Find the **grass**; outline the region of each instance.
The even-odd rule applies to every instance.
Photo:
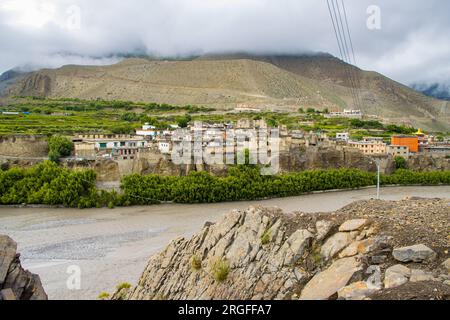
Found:
[[[131,288],[131,284],[124,282],[125,283],[120,283],[120,284],[116,286],[117,291],[120,291],[124,289],[129,289]]]
[[[261,241],[262,245],[266,245],[270,243],[271,241],[271,230],[269,229],[265,231],[261,237]]]
[[[198,256],[198,255],[195,254],[191,259],[191,265],[193,269],[198,271],[199,270],[202,268],[202,264],[201,260]]]
[[[106,300],[110,298],[110,294],[106,292],[103,292],[99,294],[98,299],[101,300]]]
[[[212,263],[211,267],[211,271],[213,276],[216,281],[220,283],[225,281],[227,278],[229,274],[230,270],[229,263],[221,258],[218,258]]]
[[[311,252],[313,260],[316,266],[320,266],[322,262],[321,247],[319,244],[315,243],[312,248]]]

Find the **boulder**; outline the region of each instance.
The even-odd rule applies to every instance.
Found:
[[[0,235],[0,300],[47,300],[47,296],[44,290],[39,277],[23,269],[20,264],[19,255],[16,253],[17,245],[10,237]]]
[[[436,280],[432,273],[426,272],[422,270],[414,269],[411,271],[410,281],[412,282],[431,281],[436,281]]]
[[[358,241],[353,242],[338,255],[342,258],[347,257],[354,256],[358,254],[366,254],[371,252],[378,248],[381,242],[380,242],[379,238],[372,238],[364,240]]]
[[[16,256],[17,244],[10,238],[6,236],[0,236],[0,289],[5,280],[10,266],[14,260]]]
[[[385,274],[384,285],[386,289],[393,288],[400,286],[408,282],[408,280],[411,275],[411,270],[408,268],[402,265],[397,264],[391,267],[386,270]]]
[[[369,266],[365,273],[369,275],[370,275],[366,281],[367,284],[370,289],[374,289],[378,290],[382,289],[383,284],[382,283],[382,276],[381,269],[379,266],[373,265]]]
[[[363,300],[369,296],[370,295],[380,290],[381,289],[373,288],[375,287],[370,287],[368,283],[363,281],[359,281],[345,287],[338,291],[338,295],[339,299],[352,300]]]
[[[423,244],[418,244],[416,245],[394,249],[393,253],[393,257],[398,261],[403,262],[415,262],[432,261],[436,259],[437,255],[432,249]]]
[[[361,269],[361,264],[355,258],[351,257],[350,258],[346,258],[335,261],[330,267],[314,276],[307,284],[304,288],[300,296],[300,300],[325,300],[329,299],[339,291],[346,286],[355,273]]]
[[[5,289],[1,291],[0,292],[0,300],[8,301],[12,301],[17,300],[17,299],[12,289]]]
[[[321,249],[321,255],[327,260],[332,258],[343,249],[346,247],[356,238],[357,234],[350,232],[340,232],[335,234],[326,240]]]
[[[349,220],[345,222],[339,227],[339,231],[342,232],[347,232],[360,230],[364,228],[368,223],[368,220],[366,219],[352,219],[354,220]]]
[[[321,220],[316,222],[316,229],[317,233],[316,237],[317,241],[321,241],[325,239],[333,228],[334,224],[332,221],[325,220]]]

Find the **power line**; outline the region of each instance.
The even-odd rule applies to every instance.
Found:
[[[341,3],[343,10],[345,21],[348,36],[353,59],[353,63],[355,67],[357,64],[356,57],[350,31],[347,15],[347,12],[345,6],[344,0],[341,0]],[[358,87],[357,89],[360,90],[361,88],[361,83],[359,73],[355,71],[355,74]],[[362,100],[360,95],[358,95],[360,105],[361,104],[362,106]],[[358,90],[357,93],[359,93]]]
[[[351,59],[349,47],[347,41],[347,35],[346,35],[343,21],[341,11],[339,5],[338,0],[335,0],[336,7],[338,20],[340,24],[340,30],[339,28],[337,29],[341,31],[342,35],[341,39],[343,39],[343,44],[346,60],[347,66],[345,66],[347,69],[350,76],[350,81],[353,88],[353,91],[355,95],[356,105],[357,108],[360,109],[358,95],[354,73],[353,67],[351,65]]]
[[[330,4],[330,0],[327,0],[327,3],[330,16],[332,22],[333,28],[338,45],[340,54],[341,56],[341,60],[345,62],[346,60],[344,44],[343,44],[341,31],[340,30],[336,11],[335,6],[333,0],[331,0],[331,7]],[[356,97],[353,86],[350,80],[350,75],[347,69],[344,66],[344,71],[347,77],[350,82],[350,92],[352,96],[353,102],[357,106]]]
[[[352,65],[352,61],[356,66],[356,61],[353,44],[348,23],[345,6],[343,0],[341,0],[342,12],[338,2],[338,0],[327,0],[327,4],[334,31],[341,56],[342,61],[345,63],[344,68],[348,81],[350,90],[355,107],[361,110],[361,99],[359,95],[360,81],[356,71]],[[343,20],[342,13],[345,15]]]

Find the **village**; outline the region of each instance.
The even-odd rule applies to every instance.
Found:
[[[368,136],[358,140],[351,139],[351,134],[347,132],[341,132],[331,135],[324,130],[320,131],[288,130],[285,125],[274,128],[270,127],[264,119],[257,120],[241,119],[234,124],[230,122],[224,123],[190,122],[186,128],[181,128],[176,124],[169,125],[165,130],[158,129],[154,126],[146,123],[132,135],[116,134],[82,134],[73,138],[74,146],[74,155],[77,160],[103,160],[108,159],[116,161],[131,160],[153,153],[169,155],[175,151],[182,149],[182,144],[190,143],[194,152],[206,154],[236,154],[246,148],[258,153],[262,145],[257,140],[263,132],[267,137],[276,133],[277,140],[271,140],[272,146],[277,143],[277,150],[288,153],[290,145],[319,146],[341,148],[350,148],[358,151],[367,156],[385,156],[409,158],[414,155],[426,154],[431,155],[450,155],[450,142],[448,138],[442,140],[433,135],[424,133],[421,129],[410,135],[399,134],[391,136],[388,142],[386,138]],[[326,117],[335,117],[362,118],[362,112],[358,110],[346,110],[343,112],[331,113]],[[239,143],[239,135],[244,135],[243,143]]]

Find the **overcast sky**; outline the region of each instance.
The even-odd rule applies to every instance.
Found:
[[[240,51],[256,53],[299,53],[315,51],[328,52],[338,57],[339,53],[328,12],[326,0],[101,0],[0,0],[0,73],[17,66],[48,66],[55,67],[67,64],[107,64],[115,62],[114,54],[140,52],[162,56],[181,56],[205,53]],[[450,0],[345,0],[358,66],[370,70],[376,70],[406,84],[421,81],[448,81],[450,72]],[[376,4],[381,10],[381,29],[368,29],[367,24],[367,8]]]

